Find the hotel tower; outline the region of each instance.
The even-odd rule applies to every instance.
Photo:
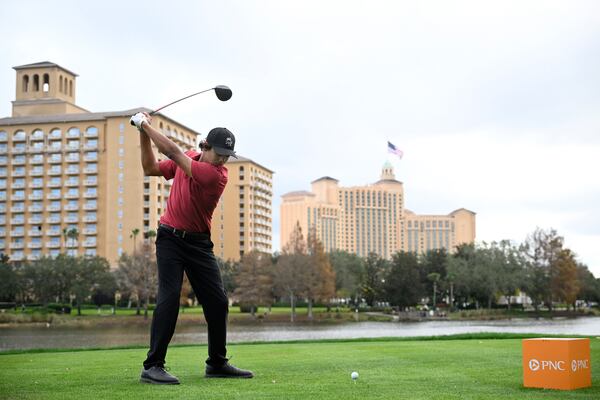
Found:
[[[0,118],[0,252],[9,256],[12,261],[35,260],[45,255],[55,256],[62,252],[72,255],[96,255],[104,257],[114,266],[123,252],[131,253],[138,242],[151,230],[156,230],[159,218],[164,211],[172,182],[160,177],[145,177],[141,168],[139,140],[136,128],[128,124],[129,117],[136,112],[150,110],[143,108],[111,112],[90,112],[76,104],[76,73],[51,62],[41,62],[16,67],[16,97],[12,104],[12,117]],[[245,157],[229,162],[229,182],[213,217],[212,239],[215,244],[215,254],[221,258],[238,260],[245,250],[271,251],[271,225],[272,171]],[[161,113],[154,115],[153,124],[185,150],[197,148],[199,133]]]
[[[394,252],[401,251],[422,253],[432,249],[444,248],[451,251],[458,245],[464,243],[472,243],[475,239],[475,213],[462,208],[445,215],[418,215],[404,208],[404,192],[403,183],[396,180],[391,163],[386,162],[382,170],[380,180],[371,185],[355,187],[339,187],[338,180],[326,176],[312,182],[312,190],[290,192],[282,196],[280,236],[282,247],[286,245],[295,226],[299,224],[304,235],[309,231],[314,231],[325,247],[326,251],[343,250],[365,257],[372,252],[389,259]]]

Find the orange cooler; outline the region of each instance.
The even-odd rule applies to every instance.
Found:
[[[591,386],[590,338],[539,338],[537,339],[526,339],[522,340],[523,373],[524,387],[567,390],[582,388]]]

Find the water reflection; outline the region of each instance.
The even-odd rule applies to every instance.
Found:
[[[439,321],[417,322],[368,322],[329,324],[303,324],[273,323],[230,325],[228,336],[230,342],[298,340],[305,339],[327,339],[393,337],[426,336],[484,332],[516,333],[565,334],[595,336],[600,335],[600,317],[586,317],[586,318],[541,320],[520,319],[489,321]],[[42,348],[76,348],[145,345],[149,342],[148,326],[128,326],[83,328],[79,327],[30,327],[0,328],[0,350]],[[185,324],[177,327],[172,343],[183,344],[207,344],[206,327],[201,325]]]

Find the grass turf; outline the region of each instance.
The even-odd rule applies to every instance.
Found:
[[[380,340],[324,341],[285,343],[238,344],[229,346],[233,364],[253,370],[257,376],[250,380],[202,379],[206,346],[180,346],[169,349],[168,365],[183,383],[178,386],[159,386],[138,383],[141,365],[147,349],[91,350],[87,351],[7,354],[0,355],[0,398],[37,399],[123,398],[128,400],[169,398],[188,399],[400,399],[600,399],[600,372],[592,370],[592,387],[569,392],[522,388],[521,339],[394,340],[389,338]],[[600,339],[591,340],[592,362],[600,359]],[[351,371],[359,371],[360,377],[355,384],[350,378]]]

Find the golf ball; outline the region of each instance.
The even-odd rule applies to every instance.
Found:
[[[351,373],[351,379],[354,380],[358,379],[359,375],[358,372],[355,371]]]

